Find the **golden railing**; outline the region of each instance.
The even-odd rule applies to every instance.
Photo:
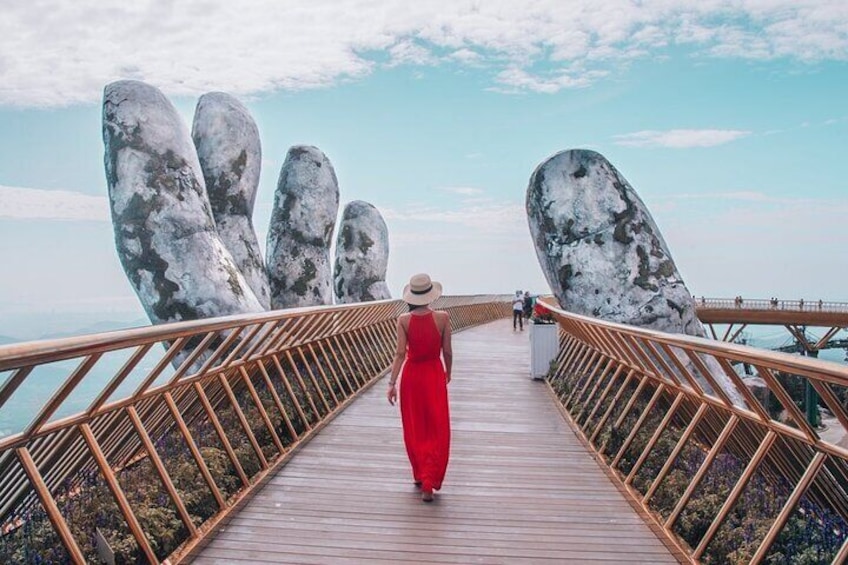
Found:
[[[832,416],[830,432],[848,430],[848,366],[697,338],[649,331],[572,314],[553,308],[560,328],[560,351],[546,380],[573,426],[652,525],[693,562],[762,563],[768,558],[780,563],[791,541],[795,550],[817,555],[807,562],[845,563],[848,555],[848,451],[842,442],[830,443],[808,424],[796,394],[809,381]],[[734,368],[746,364],[756,368],[759,388],[750,389]],[[800,548],[797,539],[820,536],[820,545]],[[717,373],[722,373],[733,385],[720,385]],[[802,524],[810,528],[807,534],[793,535]]]
[[[155,326],[81,337],[0,347],[0,412],[34,400],[40,387],[51,385],[44,401],[33,404],[28,424],[0,439],[0,561],[86,562],[96,560],[104,542],[123,551],[126,558],[155,563],[167,558],[177,562],[201,544],[204,534],[231,512],[300,446],[389,368],[395,349],[395,319],[406,307],[398,300],[354,305],[298,309]],[[440,298],[433,306],[449,312],[454,331],[509,315],[509,296],[456,296]],[[52,535],[54,554],[40,555],[43,546],[48,547]]]
[[[848,314],[848,303],[836,301],[810,300],[758,299],[751,299],[742,297],[738,299],[718,298],[694,297],[695,303],[698,310],[719,309],[723,310],[730,309],[761,310],[778,310],[798,312],[817,312],[840,313]]]

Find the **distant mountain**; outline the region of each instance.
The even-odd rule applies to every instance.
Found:
[[[101,311],[95,309],[71,312],[38,310],[28,311],[18,310],[4,311],[0,302],[0,335],[12,337],[17,341],[28,341],[85,334],[148,325],[148,320],[140,308],[136,311]]]
[[[95,323],[81,327],[77,329],[59,332],[45,334],[37,338],[43,340],[77,336],[101,333],[111,331],[140,327],[145,326],[149,326],[150,322],[146,319],[140,318],[129,322],[109,320]]]
[[[19,342],[22,340],[4,335],[0,335],[0,346]]]

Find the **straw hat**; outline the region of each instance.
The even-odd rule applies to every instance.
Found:
[[[430,276],[426,274],[417,274],[412,276],[409,283],[404,287],[403,294],[403,300],[409,304],[419,306],[428,304],[434,301],[440,297],[442,293],[442,287],[441,283],[431,280]]]

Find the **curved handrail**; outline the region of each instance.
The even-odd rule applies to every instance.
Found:
[[[785,374],[809,384],[842,427],[848,432],[848,415],[838,395],[848,392],[848,367],[815,359],[689,336],[669,334],[573,314],[556,307],[551,299],[545,301],[561,328],[561,348],[554,371],[548,377],[570,420],[599,458],[611,468],[633,498],[679,548],[696,561],[703,556],[754,474],[794,485],[778,517],[771,524],[750,562],[763,560],[799,501],[803,496],[838,514],[848,525],[848,450],[820,437],[819,430],[811,425],[784,385]],[[731,490],[724,493],[721,505],[702,537],[693,540],[680,539],[677,530],[679,518],[706,475],[712,471],[720,453],[727,452],[740,461],[749,461]],[[683,451],[696,445],[703,461],[683,492],[676,492],[670,507],[667,495],[657,502],[657,494]],[[736,363],[756,368],[759,388],[765,389],[772,400],[762,401],[734,369]],[[680,434],[671,451],[652,456],[652,451],[667,434]],[[660,457],[661,467],[652,468],[653,476],[641,475],[650,456]],[[834,563],[842,563],[848,556],[848,540],[835,550]],[[775,418],[771,403],[778,402],[786,414],[785,420]]]
[[[94,353],[101,353],[151,343],[170,341],[200,333],[229,330],[267,322],[278,322],[316,313],[333,314],[364,306],[391,305],[396,309],[403,308],[403,303],[391,299],[367,303],[319,306],[286,309],[257,314],[242,314],[206,319],[145,326],[77,336],[0,345],[0,372],[29,364],[40,364],[73,358]],[[480,304],[509,299],[509,295],[465,295],[461,296],[444,296],[435,303],[435,308],[447,308],[459,299],[464,305]]]
[[[697,310],[732,309],[755,310],[775,310],[799,312],[811,312],[848,313],[848,302],[815,300],[800,300],[770,299],[728,298],[716,298],[694,297]]]
[[[801,357],[796,355],[739,344],[680,334],[673,334],[611,322],[568,312],[546,302],[547,307],[559,318],[568,319],[581,324],[587,324],[599,327],[615,333],[673,346],[682,346],[693,351],[750,365],[761,365],[792,373],[820,379],[842,386],[848,386],[848,366],[838,364],[809,357]]]

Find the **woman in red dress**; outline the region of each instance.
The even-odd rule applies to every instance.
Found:
[[[414,275],[403,291],[403,298],[409,304],[410,312],[399,317],[397,325],[397,349],[391,372],[387,397],[393,406],[398,396],[396,384],[400,375],[400,404],[405,444],[415,484],[421,488],[422,500],[430,503],[433,499],[433,491],[441,488],[448,462],[450,443],[450,425],[447,386],[451,379],[452,356],[450,319],[448,313],[429,309],[429,305],[442,294],[441,284],[433,281],[425,274]]]

